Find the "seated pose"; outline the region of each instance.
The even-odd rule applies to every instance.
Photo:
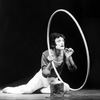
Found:
[[[63,69],[64,64],[67,64],[67,66],[70,71],[75,70],[77,70],[77,66],[75,64],[72,57],[73,52],[74,52],[72,48],[65,48],[65,43],[64,39],[65,39],[64,35],[59,33],[52,33],[50,36],[51,49],[50,50],[50,56],[48,51],[49,50],[47,50],[42,53],[41,62],[41,68],[30,81],[26,84],[20,85],[21,86],[11,87],[7,87],[2,90],[5,93],[14,93],[21,94],[28,93],[32,93],[37,90],[40,89],[42,90],[39,90],[43,93],[50,93],[50,84],[53,83],[55,84],[60,82],[54,70],[51,62],[53,62],[59,74],[60,75]],[[70,86],[66,83],[64,81],[64,91],[68,91],[70,90]]]

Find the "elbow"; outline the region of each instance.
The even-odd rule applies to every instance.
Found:
[[[73,68],[73,70],[76,71],[77,69],[77,67],[74,63]]]
[[[69,71],[74,72],[77,70],[77,66],[75,64],[73,65],[72,65],[68,67]]]

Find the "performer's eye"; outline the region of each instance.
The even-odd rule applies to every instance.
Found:
[[[61,42],[61,40],[58,40],[58,42]]]

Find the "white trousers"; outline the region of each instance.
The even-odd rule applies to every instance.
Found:
[[[45,88],[40,92],[45,93],[47,93],[45,92],[50,93],[50,83],[52,82],[57,83],[55,82],[59,82],[58,78],[52,78],[54,77],[50,78],[47,78],[43,77],[41,68],[30,81],[26,84],[14,87],[7,87],[3,89],[3,92],[10,93],[20,93],[18,94],[27,93],[32,93],[37,90],[43,87]],[[64,83],[64,91],[69,91],[69,85],[66,83]]]

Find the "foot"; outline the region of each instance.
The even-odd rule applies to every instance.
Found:
[[[3,89],[2,92],[5,93],[18,94],[22,94],[22,93],[18,88],[14,87],[7,87]]]

